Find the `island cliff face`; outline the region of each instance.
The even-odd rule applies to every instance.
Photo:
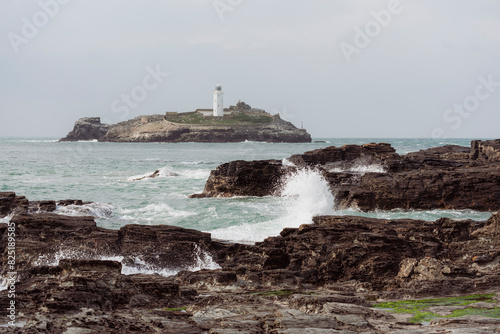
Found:
[[[73,130],[69,132],[65,138],[60,139],[60,141],[69,141],[92,140],[101,139],[108,131],[111,125],[103,124],[101,122],[100,117],[88,117],[86,118],[82,118],[75,122]]]
[[[101,124],[99,118],[85,118],[77,121],[73,130],[68,135],[59,141],[73,141],[94,139],[105,142],[194,142],[217,143],[250,141],[273,142],[289,142],[293,143],[304,142],[311,142],[311,136],[306,130],[297,128],[291,123],[281,119],[279,115],[269,116],[269,121],[260,123],[251,123],[237,122],[225,124],[199,124],[179,123],[160,115],[152,115],[150,116],[140,116],[131,120],[112,125]]]

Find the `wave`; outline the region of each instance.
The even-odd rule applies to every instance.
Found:
[[[63,215],[74,216],[90,216],[98,218],[111,218],[114,216],[113,211],[113,206],[105,203],[88,203],[90,204],[79,205],[57,206],[55,213]]]
[[[132,176],[128,178],[127,177],[127,181],[137,181],[150,179],[158,177],[173,177],[178,176],[180,175],[172,171],[170,167],[163,167],[155,171],[146,173],[144,174]]]
[[[20,142],[31,143],[49,143],[58,142],[58,140],[20,140]]]
[[[331,168],[328,170],[329,172],[342,173],[350,173],[363,174],[361,175],[368,173],[385,173],[387,172],[383,166],[376,164],[365,165],[363,164],[358,164],[353,166],[345,167],[337,167]]]
[[[129,181],[138,181],[147,180],[155,178],[175,177],[179,177],[189,179],[206,179],[210,174],[211,169],[190,169],[176,170],[170,166],[165,166],[155,171],[149,172],[144,174],[132,176],[126,179]]]
[[[245,243],[252,243],[261,241],[270,236],[276,236],[285,228],[296,228],[303,224],[311,224],[313,216],[333,214],[334,197],[330,191],[329,186],[327,182],[319,171],[308,169],[302,169],[283,178],[281,189],[276,193],[282,197],[278,202],[279,204],[273,208],[281,216],[272,220],[253,224],[247,223],[240,225],[208,231],[214,238]]]
[[[337,212],[340,215],[356,215],[381,219],[411,219],[429,221],[434,221],[443,217],[452,219],[453,220],[460,220],[469,219],[477,221],[483,221],[489,219],[493,212],[485,212],[468,209],[458,210],[437,209],[427,210],[417,210],[395,209],[386,211],[378,210],[371,212],[364,212],[354,209],[348,209]]]
[[[11,220],[14,215],[14,213],[12,213],[8,215],[3,218],[0,218],[0,224],[8,224]]]
[[[96,139],[92,139],[94,140],[82,140],[74,141],[77,143],[96,143],[99,141]]]
[[[183,161],[179,164],[184,165],[192,165],[209,164],[216,164],[216,162],[212,161]]]
[[[96,256],[80,250],[62,249],[53,254],[47,255],[40,255],[37,260],[32,264],[35,266],[57,266],[62,259],[85,260],[117,261],[122,264],[121,274],[127,275],[142,274],[157,274],[166,277],[175,275],[181,271],[197,271],[205,269],[215,270],[220,268],[211,255],[206,251],[195,245],[194,254],[194,264],[185,267],[173,268],[162,268],[154,264],[149,263],[139,256],[135,257],[129,257],[108,255],[102,255]],[[0,289],[4,286],[0,284]],[[1,282],[6,285],[6,282]]]
[[[296,167],[296,165],[292,162],[287,159],[288,158],[283,158],[282,160],[282,164],[283,166],[292,167]]]
[[[126,219],[130,220],[137,219],[148,221],[152,221],[164,218],[181,217],[186,217],[193,216],[197,214],[196,212],[185,211],[172,208],[172,207],[165,203],[161,203],[157,204],[150,204],[144,207],[135,209],[122,209],[117,212],[121,219]]]

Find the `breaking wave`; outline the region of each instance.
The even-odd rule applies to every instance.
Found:
[[[357,165],[351,166],[346,168],[338,167],[332,168],[328,170],[329,172],[344,173],[354,173],[358,174],[373,173],[386,173],[386,171],[384,167],[380,165],[376,164],[372,164],[368,165],[359,164]]]
[[[161,219],[167,219],[173,217],[187,217],[192,216],[198,214],[195,212],[193,212],[175,209],[169,205],[165,203],[161,203],[157,204],[150,204],[144,207],[136,209],[123,209],[118,211],[118,213],[122,219],[138,219],[147,221],[151,221]]]
[[[103,203],[88,203],[90,204],[61,206],[57,206],[55,213],[63,215],[74,216],[90,216],[98,218],[110,218],[114,216],[113,212],[113,208],[111,205]]]
[[[249,243],[261,241],[270,236],[277,236],[285,227],[296,228],[303,224],[311,224],[313,216],[333,214],[334,197],[330,191],[328,184],[321,173],[315,170],[307,169],[302,169],[283,178],[281,188],[278,192],[281,196],[274,210],[279,214],[278,218],[268,221],[253,224],[247,223],[241,225],[209,231],[213,237],[218,239]]]
[[[175,170],[170,166],[165,166],[155,171],[133,176],[127,178],[127,181],[136,181],[147,180],[157,178],[174,177],[178,177],[188,179],[206,179],[210,173],[210,169],[189,169]],[[192,163],[193,166],[199,163]],[[187,166],[191,164],[186,163]]]
[[[215,262],[210,254],[195,244],[194,257],[194,264],[189,266],[174,269],[162,268],[154,264],[149,263],[139,256],[130,258],[126,258],[123,256],[95,256],[86,252],[77,250],[61,249],[56,253],[48,255],[40,255],[34,263],[34,266],[55,266],[59,265],[60,261],[64,259],[83,260],[89,260],[114,261],[122,263],[121,273],[125,275],[142,274],[157,274],[166,277],[175,275],[181,271],[197,271],[205,269],[212,269],[210,270],[220,269],[220,266]],[[0,285],[0,289],[4,286]]]
[[[3,217],[5,218],[0,218],[0,223],[8,224],[12,218],[14,214],[15,213],[13,213],[9,214],[10,215]]]

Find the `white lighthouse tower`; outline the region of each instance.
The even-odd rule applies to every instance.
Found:
[[[220,117],[224,116],[223,101],[223,93],[221,85],[218,82],[215,87],[213,105],[213,116],[216,117]]]

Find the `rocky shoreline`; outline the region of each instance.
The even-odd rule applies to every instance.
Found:
[[[19,333],[311,333],[492,333],[500,327],[500,319],[476,315],[472,316],[436,318],[428,324],[409,323],[410,315],[392,313],[372,307],[375,302],[413,298],[444,297],[489,293],[487,302],[476,302],[466,306],[478,312],[496,311],[500,306],[497,293],[500,282],[500,213],[494,214],[488,221],[478,222],[469,220],[459,221],[443,218],[433,222],[410,220],[383,220],[351,216],[323,216],[314,218],[313,224],[283,230],[280,236],[268,238],[254,245],[233,244],[212,239],[210,234],[171,226],[127,225],[116,231],[97,227],[93,217],[70,217],[53,213],[55,201],[31,202],[12,193],[0,193],[0,217],[9,216],[11,225],[16,226],[16,262],[17,270],[16,293],[17,319],[24,327],[13,331]],[[138,259],[154,267],[172,270],[178,273],[168,277],[155,274],[126,274],[124,267],[137,265]],[[1,276],[7,278],[7,224],[0,224]],[[0,291],[1,317],[7,320],[8,290]],[[446,314],[461,307],[448,305],[432,312]],[[78,205],[81,201],[67,200],[58,203]],[[0,332],[13,332],[0,326]]]
[[[31,201],[12,192],[0,194],[0,232],[0,274],[4,285],[0,295],[0,333],[346,333],[497,333],[500,329],[500,211],[485,221],[439,219],[435,221],[374,219],[358,216],[317,216],[311,223],[295,228],[285,228],[279,235],[251,245],[214,240],[209,233],[170,226],[125,225],[117,231],[98,227],[93,217],[58,215],[58,206],[89,204],[79,200]],[[257,196],[276,195],[282,178],[304,168],[321,173],[330,186],[337,207],[356,207],[364,210],[402,208],[469,208],[492,211],[500,210],[500,141],[472,141],[471,148],[448,146],[400,155],[388,144],[351,145],[321,149],[290,157],[288,161],[271,160],[247,162],[237,161],[221,165],[209,177],[204,192],[192,197]],[[15,276],[8,260],[11,228],[15,226]],[[17,329],[8,328],[8,306],[15,300]],[[403,301],[410,305],[406,309],[399,304],[379,304],[387,301]],[[408,300],[434,298],[424,301]]]
[[[168,142],[172,143],[187,142],[222,143],[251,141],[270,142],[285,142],[294,143],[311,142],[311,136],[306,130],[297,128],[291,123],[281,119],[279,115],[269,116],[270,122],[262,124],[224,125],[183,124],[170,121],[161,115],[150,115],[146,116],[140,116],[133,119],[115,124],[102,124],[99,117],[90,117],[79,119],[66,137],[60,139],[60,141],[76,141],[97,140],[103,142]]]
[[[342,147],[329,147],[291,156],[288,164],[275,160],[251,161],[234,161],[222,165],[212,172],[202,193],[191,195],[195,197],[267,196],[276,194],[283,176],[293,174],[297,169],[306,168],[321,173],[328,183],[335,200],[334,206],[338,209],[355,208],[364,211],[400,209],[472,209],[482,211],[500,211],[500,139],[490,141],[473,141],[470,148],[450,145],[402,155],[397,154],[390,144],[347,145]]]

